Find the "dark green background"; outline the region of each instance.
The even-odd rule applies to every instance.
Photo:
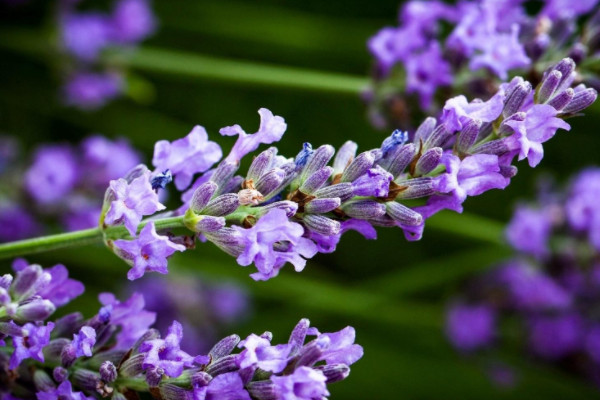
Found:
[[[455,399],[536,398],[555,399],[593,398],[599,395],[595,388],[550,366],[539,365],[522,352],[517,341],[509,344],[506,350],[475,359],[458,356],[445,341],[442,330],[444,308],[465,277],[483,270],[509,254],[501,239],[502,225],[509,219],[516,202],[534,197],[536,178],[548,173],[562,180],[579,169],[596,163],[600,148],[600,108],[597,104],[585,117],[572,120],[572,132],[561,132],[545,146],[546,155],[539,167],[534,170],[519,162],[520,171],[507,190],[489,192],[464,204],[468,215],[441,214],[429,221],[422,242],[407,243],[400,230],[380,230],[378,241],[366,241],[353,232],[346,235],[334,254],[316,256],[299,275],[287,266],[278,278],[256,283],[247,276],[252,268],[244,268],[209,244],[201,245],[194,251],[173,257],[170,272],[191,271],[210,279],[230,279],[243,283],[255,297],[254,316],[236,330],[241,335],[272,330],[276,341],[284,341],[300,317],[307,317],[324,332],[352,325],[357,329],[357,342],[365,347],[365,357],[354,366],[349,380],[330,387],[334,399]],[[238,123],[251,133],[258,124],[257,108],[266,107],[287,120],[288,130],[279,146],[282,154],[293,156],[304,142],[338,146],[351,138],[363,149],[377,146],[388,133],[374,130],[367,121],[363,104],[355,94],[263,86],[170,73],[152,71],[152,65],[141,65],[132,71],[137,82],[136,99],[120,99],[98,112],[81,112],[64,108],[56,100],[57,87],[56,61],[42,46],[48,22],[43,20],[45,0],[0,16],[0,132],[19,136],[30,150],[42,142],[67,140],[75,143],[91,133],[126,137],[150,159],[155,140],[182,138],[196,123],[205,126],[212,138],[228,149],[234,142],[217,134],[220,127]],[[292,0],[288,1],[162,0],[154,3],[161,30],[144,45],[176,53],[178,57],[160,60],[174,69],[194,70],[194,54],[295,67],[366,78],[372,65],[365,41],[382,26],[396,24],[397,1]],[[87,285],[88,292],[68,309],[84,307],[89,316],[97,309],[96,292],[118,289],[125,281],[125,265],[103,248],[92,247],[54,252],[28,258],[47,266],[62,261]],[[515,389],[500,389],[489,382],[482,366],[488,365],[487,359],[503,360],[518,369],[519,382]],[[40,32],[34,43],[27,39],[30,32]],[[2,262],[2,271],[8,269],[8,263]]]

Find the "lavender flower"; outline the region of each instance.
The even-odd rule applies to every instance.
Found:
[[[105,224],[112,225],[120,223],[124,223],[129,233],[135,237],[138,225],[141,221],[144,215],[150,215],[165,208],[158,200],[158,195],[152,188],[150,182],[150,172],[146,170],[143,174],[129,182],[124,179],[113,180],[110,184],[111,198],[115,198],[111,202],[108,211],[104,220]]]
[[[317,250],[313,242],[303,237],[304,229],[301,225],[289,221],[285,211],[275,209],[265,214],[251,229],[245,229],[234,227],[241,237],[240,241],[244,250],[237,258],[238,263],[244,267],[254,262],[259,272],[250,275],[256,280],[265,280],[277,275],[280,268],[287,262],[292,263],[297,271],[301,271],[305,266],[307,258],[311,258],[316,254]]]
[[[471,306],[465,305],[456,305],[450,309],[447,316],[446,329],[447,335],[454,346],[461,350],[470,351],[478,349],[491,343],[495,335],[495,314],[492,308],[482,305]]]
[[[196,126],[185,138],[177,140],[171,143],[167,141],[158,141],[155,145],[153,164],[160,171],[169,169],[175,177],[175,184],[178,190],[185,190],[190,184],[194,174],[207,171],[214,163],[220,160],[222,156],[222,152],[218,144],[208,140],[208,136],[205,129],[200,126]]]
[[[173,321],[164,339],[156,329],[150,329],[153,316],[144,309],[143,298],[137,294],[123,304],[107,293],[100,296],[103,305],[95,316],[84,322],[78,313],[68,315],[54,322],[27,323],[22,327],[12,322],[0,324],[2,335],[9,333],[12,341],[2,343],[12,354],[10,364],[6,357],[1,360],[19,379],[7,379],[3,388],[3,397],[18,395],[24,398],[84,400],[111,396],[119,400],[123,393],[139,395],[143,392],[151,392],[165,399],[194,399],[199,400],[269,398],[309,399],[328,395],[327,384],[345,379],[349,373],[349,365],[362,357],[362,348],[354,343],[354,330],[349,327],[339,332],[320,334],[305,318],[298,323],[286,344],[271,345],[272,334],[266,331],[261,337],[253,334],[240,344],[241,353],[232,354],[240,340],[238,335],[230,335],[214,345],[208,356],[188,354],[179,347],[184,333],[182,324]],[[21,273],[36,273],[19,261],[17,265]],[[0,281],[2,289],[11,283],[4,276]],[[74,362],[77,356],[90,357],[83,362]],[[304,343],[307,336],[315,336],[314,340]],[[14,283],[26,288],[24,283]]]
[[[44,356],[42,352],[43,348],[50,342],[50,334],[54,327],[54,323],[49,322],[44,327],[43,325],[37,326],[32,323],[25,324],[22,328],[22,335],[17,336],[13,336],[13,341],[14,351],[10,359],[9,368],[13,369],[19,366],[23,360],[30,358],[40,362],[44,362]]]
[[[372,86],[364,97],[369,102],[370,114],[380,124],[406,128],[416,123],[413,116],[418,114],[415,110],[430,111],[442,108],[442,104],[435,101],[440,87],[444,87],[444,93],[469,93],[485,100],[491,99],[501,80],[506,80],[516,72],[528,69],[542,75],[546,69],[548,59],[558,54],[562,57],[574,55],[579,61],[594,54],[597,44],[585,32],[596,29],[593,17],[578,30],[577,18],[592,12],[598,0],[585,1],[575,6],[559,1],[550,1],[535,15],[529,15],[523,1],[466,0],[450,6],[433,0],[425,2],[414,0],[402,4],[398,27],[384,27],[368,41],[367,45],[375,60],[376,67]],[[419,95],[418,104],[413,106],[414,100],[405,94],[415,93]],[[450,25],[450,30],[442,28],[442,21]],[[402,84],[398,77],[405,78]]]
[[[220,133],[225,136],[231,136],[238,135],[238,138],[230,153],[225,159],[226,162],[237,163],[247,154],[257,149],[260,144],[270,144],[279,141],[287,128],[287,125],[282,117],[273,115],[268,109],[262,108],[258,111],[261,118],[259,129],[256,133],[248,135],[238,124],[220,129]]]
[[[522,322],[517,327],[521,337],[527,338],[524,347],[542,362],[554,363],[561,368],[594,379],[599,363],[599,340],[596,310],[600,300],[597,294],[599,271],[597,263],[598,251],[593,235],[588,235],[587,229],[600,208],[595,200],[598,194],[600,171],[596,168],[590,168],[577,175],[564,191],[546,185],[535,206],[520,205],[506,229],[507,240],[516,252],[515,256],[474,280],[465,296],[495,318],[489,321],[489,334],[476,335],[484,321],[461,311],[463,306],[452,308],[447,315],[447,336],[456,349],[473,351],[491,343],[488,339],[495,337],[511,342],[511,338],[504,338],[501,331],[495,329],[495,325],[508,318]]]
[[[59,145],[40,148],[36,153],[34,162],[25,175],[25,184],[29,194],[38,202],[42,204],[51,204],[59,201],[69,194],[76,184],[79,178],[79,173],[75,157],[70,148]]]
[[[94,110],[103,106],[120,95],[123,90],[124,83],[122,77],[113,73],[96,73],[82,71],[69,77],[63,88],[64,100],[67,105],[76,106],[85,110]]]
[[[130,262],[133,268],[128,273],[128,279],[132,280],[137,279],[143,276],[145,272],[150,271],[158,272],[164,274],[168,273],[167,266],[167,258],[177,251],[185,251],[185,246],[176,244],[172,242],[165,236],[157,235],[153,221],[149,222],[141,231],[139,237],[134,240],[129,241],[125,240],[116,240],[114,244],[120,257]]]
[[[155,18],[150,8],[149,2],[145,0],[119,0],[113,11],[111,22],[112,26],[111,39],[118,43],[134,44],[145,39],[155,31],[157,23]]]

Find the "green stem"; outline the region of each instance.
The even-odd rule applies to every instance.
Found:
[[[45,236],[0,244],[0,259],[5,259],[64,248],[82,246],[93,244],[102,243],[105,234],[108,239],[127,238],[130,236],[124,226],[112,226],[107,228],[103,232],[100,228],[96,228]],[[138,233],[148,222],[153,221],[157,230],[164,229],[170,229],[184,227],[183,222],[183,217],[179,216],[152,220],[143,221],[138,227]]]
[[[287,66],[260,63],[216,57],[157,48],[141,47],[132,55],[113,54],[108,57],[108,61],[133,67],[137,69],[183,77],[215,80],[241,84],[257,85],[278,88],[289,88],[357,95],[367,86],[368,82],[366,78],[345,74],[312,70]]]

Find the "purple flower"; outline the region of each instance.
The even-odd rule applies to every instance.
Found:
[[[251,399],[248,393],[244,388],[244,384],[238,372],[229,372],[214,377],[207,386],[195,387],[193,392],[194,396],[194,400],[251,400]]]
[[[183,336],[183,332],[181,324],[174,320],[168,331],[167,336],[163,339],[156,339],[145,342],[140,346],[140,352],[146,353],[142,367],[144,370],[151,369],[161,369],[168,377],[177,377],[181,375],[185,366],[191,366],[194,358],[180,349],[180,343]]]
[[[53,267],[45,270],[51,277],[50,282],[41,289],[37,291],[37,295],[52,302],[57,307],[63,306],[84,292],[84,285],[80,282],[73,279],[69,279],[67,268],[64,265],[58,264]]]
[[[476,196],[490,189],[504,189],[509,183],[509,179],[500,174],[500,168],[498,164],[498,157],[494,155],[482,154],[476,154],[465,158],[461,160],[456,156],[450,153],[445,153],[442,158],[441,162],[446,166],[446,173],[440,176],[437,188],[439,192],[451,194],[451,197],[443,198],[444,208],[449,208],[458,212],[462,212],[462,204],[468,196]],[[421,212],[417,208],[416,211]]]
[[[77,14],[67,14],[61,21],[61,33],[63,45],[68,52],[85,61],[94,61],[99,55],[102,50],[109,45],[112,26],[108,17],[102,14],[96,13],[79,13]]]
[[[571,2],[567,0],[547,0],[544,7],[541,12],[541,15],[545,15],[553,20],[558,20],[562,18],[575,18],[580,15],[586,14],[594,8],[598,2],[598,0],[580,0],[576,2]]]
[[[471,305],[457,304],[451,308],[447,314],[446,323],[446,334],[453,345],[457,348],[464,351],[472,351],[490,344],[494,338],[495,334],[495,324],[496,320],[495,311],[487,305]]]
[[[158,200],[158,195],[151,187],[149,171],[145,171],[143,174],[136,178],[130,183],[121,178],[110,182],[110,188],[113,198],[110,208],[107,213],[105,219],[105,224],[114,225],[123,222],[129,233],[134,237],[138,226],[144,215],[150,215],[165,208]]]
[[[425,46],[427,41],[418,24],[409,24],[402,27],[386,27],[382,29],[375,35],[369,39],[368,44],[369,50],[377,60],[379,68],[384,75],[387,75],[393,66],[398,62],[407,60],[413,55],[414,51]]]
[[[158,272],[162,274],[168,273],[167,264],[168,266],[167,258],[172,255],[176,251],[185,251],[185,246],[173,243],[165,236],[158,235],[155,229],[154,222],[150,221],[141,231],[139,237],[133,240],[117,240],[113,243],[117,249],[117,254],[133,265],[127,275],[129,280],[137,279],[143,276],[145,272],[150,271]]]
[[[274,373],[278,373],[284,370],[287,364],[291,349],[288,344],[280,344],[273,347],[269,340],[261,336],[251,334],[244,340],[239,343],[238,347],[245,349],[237,356],[237,364],[241,369],[253,367],[259,368],[265,371],[269,371]]]
[[[122,93],[124,84],[122,77],[116,73],[102,73],[80,72],[68,78],[68,82],[64,85],[63,90],[66,104],[86,110],[93,110],[101,107],[111,100],[117,97]]]
[[[363,348],[359,345],[354,343],[356,334],[353,327],[349,326],[339,331],[332,333],[324,333],[319,335],[319,339],[326,338],[328,339],[328,344],[323,352],[321,360],[325,360],[327,364],[332,364],[341,363],[349,366],[359,360],[363,355]]]
[[[43,205],[61,202],[73,189],[79,179],[79,170],[76,158],[70,148],[65,145],[53,145],[43,147],[37,150],[35,154],[35,159],[32,165],[27,171],[25,175],[25,185],[28,192],[34,200]]]
[[[23,239],[33,236],[39,232],[41,228],[36,221],[33,216],[20,206],[15,204],[2,204],[0,207],[0,242],[11,241]]]
[[[208,136],[206,130],[200,126],[195,126],[189,134],[184,138],[176,140],[171,143],[165,140],[156,142],[154,151],[153,164],[159,171],[170,170],[175,177],[175,186],[180,190],[186,189],[191,183],[194,174],[207,171],[215,163],[221,159],[222,153],[220,146],[216,143],[208,140]]]
[[[306,261],[317,253],[317,246],[311,241],[303,237],[304,229],[301,225],[290,221],[284,210],[275,209],[262,216],[252,228],[246,229],[234,226],[235,231],[240,234],[244,250],[237,258],[237,262],[243,266],[247,266],[255,262],[258,272],[250,275],[254,280],[266,280],[277,275],[279,270],[286,262],[290,262],[298,272],[304,268]]]
[[[83,326],[77,334],[74,334],[72,343],[71,344],[75,350],[76,357],[80,357],[84,356],[91,357],[92,355],[92,349],[96,342],[96,331],[92,327],[88,326]]]
[[[364,220],[350,219],[341,223],[340,233],[336,235],[324,235],[310,230],[310,238],[317,246],[318,253],[330,253],[334,252],[341,238],[342,234],[350,230],[354,230],[361,234],[365,238],[369,240],[373,240],[377,238],[377,233],[374,227],[368,222]]]
[[[529,340],[532,350],[538,355],[547,359],[557,359],[579,350],[583,344],[583,322],[579,315],[571,314],[568,314],[555,317],[550,317],[542,316],[533,318],[530,322],[530,329]]]
[[[466,123],[472,120],[480,120],[483,122],[492,122],[501,115],[504,105],[504,92],[499,92],[486,102],[475,100],[469,103],[465,96],[461,95],[450,99],[445,103],[440,121],[445,124],[446,128],[451,132],[460,131]]]
[[[118,301],[112,293],[100,293],[99,298],[100,302],[103,306],[98,314],[109,318],[112,325],[119,326],[121,329],[117,335],[116,346],[117,349],[129,349],[154,323],[156,319],[156,314],[144,309],[144,297],[138,293],[134,293],[127,301],[123,302]]]
[[[26,323],[22,329],[23,336],[13,336],[13,341],[14,351],[10,359],[9,368],[12,369],[16,368],[25,359],[31,358],[44,363],[44,356],[42,352],[43,348],[50,342],[50,334],[54,327],[54,322],[48,322],[46,326],[42,325],[38,325],[31,323]]]
[[[51,391],[40,391],[36,393],[37,399],[40,400],[89,400],[82,392],[73,392],[72,386],[69,380],[65,380],[55,389]]]
[[[141,158],[139,153],[133,148],[126,139],[110,140],[100,135],[96,135],[86,138],[81,145],[81,150],[83,154],[83,164],[82,166],[85,170],[86,183],[91,183],[104,190],[110,180],[117,179],[124,176],[133,168],[140,163]]]
[[[219,132],[225,136],[231,136],[238,135],[238,138],[231,151],[224,161],[235,163],[239,163],[242,158],[247,154],[256,150],[260,144],[270,144],[279,141],[285,132],[287,125],[282,117],[273,115],[271,111],[265,108],[261,108],[258,112],[261,118],[259,129],[256,133],[248,135],[238,124],[231,126],[222,128]]]
[[[481,47],[482,53],[474,56],[469,63],[470,70],[476,70],[480,68],[487,68],[492,71],[503,80],[507,78],[508,71],[517,68],[521,68],[529,66],[531,61],[526,55],[524,46],[518,41],[519,25],[513,25],[510,33],[499,33],[491,35],[484,41],[482,42],[483,46]]]
[[[551,106],[544,104],[533,105],[526,113],[526,117],[524,121],[511,120],[504,123],[514,129],[514,134],[510,136],[505,140],[510,150],[519,151],[519,160],[527,158],[530,166],[534,167],[540,162],[543,157],[543,149],[542,144],[554,136],[558,128],[570,130],[570,125],[561,119],[556,117],[557,111]]]
[[[86,198],[77,196],[73,196],[67,199],[69,208],[61,218],[62,224],[67,231],[73,231],[97,227],[101,212],[101,205]],[[108,181],[105,181],[105,186]]]
[[[568,308],[572,302],[572,297],[570,293],[563,288],[553,279],[542,272],[525,263],[517,261],[513,261],[507,265],[500,268],[496,275],[495,281],[507,286],[509,292],[512,305],[519,310],[539,311],[548,309],[553,310],[560,310]]]
[[[534,256],[540,258],[545,257],[549,253],[548,243],[550,235],[552,231],[552,216],[550,210],[544,208],[540,209],[536,209],[525,207],[519,207],[512,218],[505,231],[507,239],[511,246],[517,250]]]
[[[271,380],[275,386],[278,399],[285,400],[305,400],[322,399],[329,395],[326,385],[327,378],[322,372],[305,366],[301,366],[294,371],[291,375],[277,376],[272,376]]]
[[[388,195],[390,182],[392,181],[393,177],[391,174],[379,166],[376,166],[368,170],[367,173],[358,178],[352,183],[354,196],[364,196],[385,197]]]
[[[153,33],[156,28],[156,21],[148,2],[145,0],[119,0],[113,12],[112,21],[112,39],[118,42],[127,43],[135,43],[144,39]]]
[[[412,56],[407,59],[405,64],[407,76],[406,81],[406,89],[407,93],[417,93],[419,96],[420,107],[425,110],[430,107],[437,87],[450,85],[453,81],[453,77],[450,66],[443,58],[438,42],[431,42],[428,48],[422,52]]]
[[[600,208],[598,205],[598,199],[600,196],[600,169],[587,169],[579,174],[571,186],[569,196],[566,201],[565,205],[565,209],[569,226],[577,232],[584,232],[588,234],[591,244],[598,250],[600,250]]]
[[[600,363],[600,326],[596,325],[589,329],[586,335],[585,342],[585,348],[587,353],[592,360],[596,363]]]

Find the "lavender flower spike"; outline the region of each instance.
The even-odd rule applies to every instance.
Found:
[[[167,258],[172,255],[176,251],[185,251],[185,246],[171,242],[166,236],[162,236],[157,234],[155,229],[154,222],[150,221],[142,230],[138,238],[129,241],[120,239],[115,241],[116,253],[122,258],[132,265],[132,269],[128,273],[128,280],[134,280],[143,276],[145,272],[150,271],[158,272],[164,274],[168,273],[167,266]]]
[[[158,195],[152,188],[150,180],[150,172],[146,171],[129,183],[125,179],[111,180],[109,189],[114,199],[111,201],[109,209],[105,216],[104,223],[110,225],[114,225],[123,222],[131,235],[135,236],[138,226],[141,221],[143,216],[152,214],[166,208],[158,200]]]
[[[287,125],[282,117],[273,115],[271,111],[265,108],[262,108],[258,111],[261,118],[259,129],[256,133],[248,135],[238,124],[220,129],[220,133],[225,136],[231,136],[238,135],[238,139],[234,145],[230,153],[225,159],[225,161],[237,164],[247,154],[257,149],[260,144],[270,144],[279,141],[285,132]]]

